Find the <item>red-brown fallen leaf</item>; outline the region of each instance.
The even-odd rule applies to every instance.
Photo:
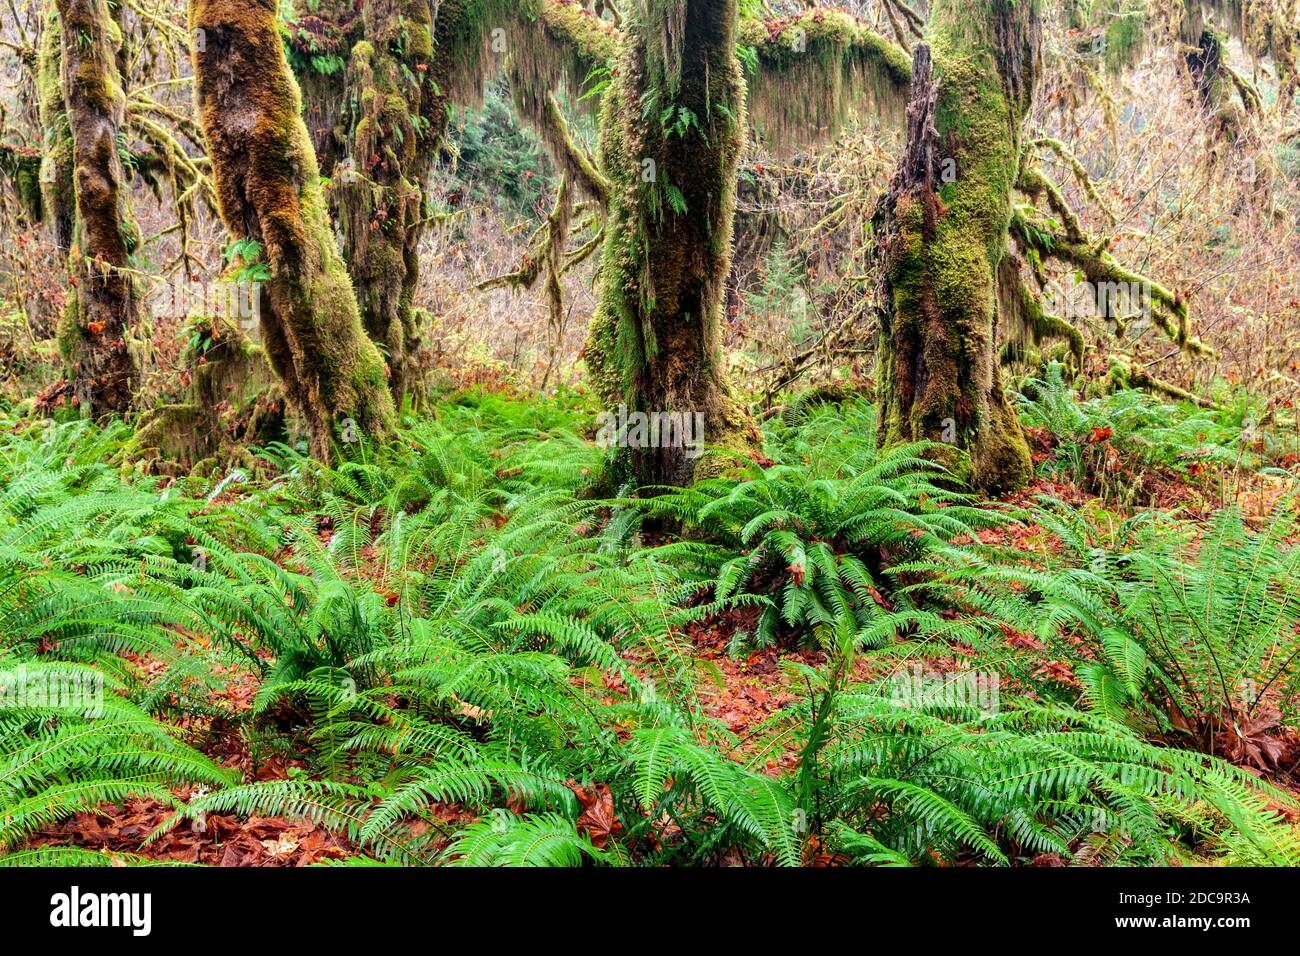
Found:
[[[1266,709],[1254,716],[1242,718],[1238,721],[1225,721],[1222,730],[1216,735],[1215,742],[1217,748],[1229,761],[1242,766],[1252,766],[1261,771],[1274,771],[1282,767],[1292,753],[1291,743],[1275,735],[1280,729],[1281,715],[1275,710]]]
[[[608,785],[597,783],[588,791],[571,779],[567,784],[574,793],[583,808],[577,822],[577,831],[587,834],[597,849],[603,849],[607,846],[610,836],[619,834],[623,828],[614,809],[612,790]]]

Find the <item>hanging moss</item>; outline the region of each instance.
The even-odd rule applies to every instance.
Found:
[[[312,144],[301,116],[300,92],[289,69],[279,35],[275,9],[236,0],[193,0],[190,6],[191,29],[203,29],[206,43],[194,56],[199,114],[209,148],[223,221],[236,239],[259,242],[272,276],[263,289],[261,328],[264,349],[289,398],[307,422],[313,455],[326,461],[334,458],[336,440],[347,441],[354,435],[381,440],[390,434],[395,418],[382,357],[364,333],[352,283],[336,245]]]
[[[1211,143],[1231,146],[1235,150],[1247,134],[1248,119],[1245,108],[1236,100],[1237,87],[1224,59],[1223,39],[1209,30],[1203,30],[1194,49],[1186,54],[1184,60],[1191,78],[1196,104],[1209,124]]]
[[[566,84],[572,92],[580,89],[591,73],[607,67],[615,57],[621,41],[620,29],[596,16],[576,0],[445,0],[439,5],[436,35],[440,58],[444,61],[438,77],[449,100],[466,106],[481,103],[485,81],[509,67],[523,110],[532,117],[538,116],[548,92]]]
[[[363,7],[362,39],[354,44],[347,72],[348,104],[341,117],[349,131],[347,142],[348,167],[335,171],[332,186],[333,203],[342,232],[345,255],[367,333],[386,353],[391,391],[398,408],[403,400],[420,339],[413,304],[419,273],[419,245],[427,215],[426,186],[446,125],[446,99],[437,80],[432,12],[426,0],[377,0]]]
[[[1002,352],[1003,357],[1025,351],[1021,347],[1031,344],[1036,347],[1049,340],[1064,340],[1075,370],[1081,369],[1086,346],[1082,332],[1062,318],[1045,311],[1039,298],[1033,294],[1022,277],[1023,264],[1016,256],[1006,255],[998,266],[997,287],[1000,332],[1007,343]]]
[[[351,48],[360,36],[361,20],[354,0],[294,0],[292,17],[281,26],[289,62],[301,87],[305,109],[304,117],[316,151],[320,168],[328,173],[346,155],[347,129],[341,118],[347,94],[345,87],[346,68]]]
[[[775,20],[745,20],[740,27],[740,44],[753,52],[754,69],[748,77],[750,118],[776,149],[814,144],[835,137],[854,105],[868,105],[887,119],[900,120],[910,89],[911,65],[904,49],[870,29],[864,22],[844,12],[818,9]]]

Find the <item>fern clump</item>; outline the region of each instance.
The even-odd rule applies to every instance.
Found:
[[[1153,494],[1146,486],[1149,475],[1163,473],[1188,480],[1204,472],[1217,473],[1236,468],[1253,471],[1263,463],[1255,445],[1262,443],[1259,423],[1251,409],[1222,413],[1185,403],[1173,404],[1158,400],[1146,392],[1124,389],[1082,399],[1064,379],[1063,366],[1054,362],[1048,365],[1044,377],[1026,383],[1018,410],[1025,424],[1050,433],[1053,454],[1041,468],[1048,474],[1073,483],[1111,503],[1127,506],[1148,504]]]
[[[445,401],[382,448],[361,444],[332,468],[281,445],[262,452],[275,478],[253,484],[239,471],[208,481],[159,482],[130,464],[127,432],[78,424],[16,428],[0,440],[0,546],[0,685],[96,687],[90,701],[27,695],[0,710],[0,860],[17,865],[84,861],[84,852],[41,846],[42,833],[63,818],[145,796],[175,810],[126,862],[145,862],[164,833],[211,813],[303,821],[343,836],[358,862],[486,866],[589,865],[1025,863],[1046,855],[1077,863],[1157,863],[1203,856],[1253,863],[1296,862],[1296,845],[1275,817],[1287,795],[1213,755],[1229,724],[1257,742],[1244,720],[1296,695],[1289,510],[1260,532],[1226,512],[1196,548],[1177,522],[1132,519],[1103,534],[1083,516],[1046,509],[1022,517],[1062,545],[1036,564],[977,542],[980,530],[1009,518],[954,491],[923,445],[877,450],[870,407],[796,408],[768,426],[775,463],[642,499],[591,499],[601,456],[582,406],[471,393]],[[756,609],[758,641],[798,638],[825,654],[823,664],[790,665],[799,698],[741,737],[706,713],[691,628],[743,608]],[[891,671],[947,657],[1000,674],[1000,693],[983,702],[896,694]],[[224,768],[202,753],[208,735],[203,717],[259,753],[269,747],[295,758],[290,779],[260,780]],[[1235,674],[1258,682],[1260,709],[1234,711],[1220,692]],[[245,708],[233,711],[222,695],[233,673],[257,686]],[[684,527],[682,539],[646,546],[646,521]],[[1197,738],[1178,715],[1216,721]],[[1200,750],[1167,746],[1190,733]],[[1198,649],[1206,620],[1217,642]]]
[[[771,427],[770,441],[777,463],[767,467],[748,462],[739,475],[703,480],[686,489],[666,489],[639,504],[646,514],[681,521],[689,532],[717,544],[714,590],[719,601],[747,593],[763,596],[752,640],[758,647],[773,645],[783,634],[814,646],[826,633],[848,629],[859,633],[869,626],[883,604],[879,591],[882,568],[892,562],[914,560],[939,544],[977,537],[978,530],[1000,522],[998,513],[974,506],[972,497],[953,490],[947,472],[925,456],[931,447],[923,443],[877,448],[875,409],[859,401],[838,407],[823,406]]]
[[[1283,725],[1296,727],[1300,680],[1300,586],[1296,582],[1295,516],[1291,499],[1285,497],[1259,528],[1252,528],[1236,506],[1213,513],[1202,527],[1148,513],[1123,521],[1107,532],[1085,516],[1059,504],[1034,511],[1027,519],[1050,533],[1060,546],[1035,567],[1007,554],[998,559],[951,551],[935,561],[913,565],[909,572],[934,576],[922,587],[930,597],[962,612],[958,621],[909,620],[905,626],[919,626],[923,644],[962,642],[974,647],[984,661],[1044,698],[1075,703],[1143,732],[1209,753],[1217,752],[1264,770],[1276,770],[1285,751],[1276,736]]]

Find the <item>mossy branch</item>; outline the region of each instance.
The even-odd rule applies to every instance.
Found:
[[[748,105],[751,119],[776,149],[813,144],[834,136],[855,104],[865,102],[892,119],[901,120],[911,88],[911,61],[906,48],[874,31],[863,21],[841,11],[818,9],[779,19],[742,21],[739,32],[740,47],[752,49]]]
[[[1031,147],[1044,147],[1050,150],[1069,167],[1076,181],[1086,194],[1099,208],[1111,226],[1115,225],[1117,220],[1114,214],[1097,190],[1094,182],[1083,165],[1068,147],[1058,139],[1050,137],[1042,137],[1031,142]]]
[[[1118,388],[1131,388],[1147,390],[1175,400],[1186,401],[1206,409],[1217,410],[1221,407],[1212,400],[1191,392],[1165,380],[1152,376],[1133,362],[1129,357],[1111,353],[1108,357],[1109,377]]]
[[[1095,289],[1121,287],[1142,289],[1149,305],[1150,318],[1166,336],[1188,354],[1203,357],[1214,357],[1215,351],[1192,334],[1187,300],[1148,276],[1131,270],[1120,264],[1106,251],[1103,244],[1089,239],[1077,226],[1077,220],[1062,231],[1043,218],[1020,207],[1012,210],[1011,233],[1022,249],[1041,259],[1052,259],[1075,266]],[[1126,319],[1116,316],[1117,329],[1122,333]]]
[[[593,157],[574,140],[558,103],[553,94],[547,93],[541,134],[553,157],[565,170],[567,175],[603,206],[607,204],[611,186],[608,180],[599,170]]]

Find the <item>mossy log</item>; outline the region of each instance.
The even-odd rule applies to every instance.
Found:
[[[261,313],[262,341],[269,360],[284,384],[286,395],[307,422],[313,456],[328,461],[335,456],[335,441],[356,435],[381,440],[390,434],[395,417],[382,356],[364,332],[352,283],[337,247],[323,193],[317,161],[301,111],[300,91],[288,67],[277,24],[277,4],[272,0],[190,0],[190,28],[202,32],[204,42],[193,53],[199,114],[210,154],[222,217],[234,238],[260,242],[272,277],[264,286]]]
[[[1023,485],[1030,475],[1031,459],[1021,425],[1002,388],[998,357],[998,272],[1006,254],[1013,188],[1021,154],[1021,124],[1029,108],[1040,59],[1041,27],[1035,2],[938,0],[932,7],[926,43],[916,46],[906,151],[875,217],[883,270],[878,300],[880,335],[878,380],[882,442],[932,440],[968,452],[971,482],[992,493]],[[946,461],[964,471],[964,458],[948,453]]]
[[[127,343],[127,335],[137,319],[137,294],[129,271],[131,254],[140,239],[132,217],[117,140],[125,122],[125,96],[117,65],[121,34],[105,0],[58,0],[61,39],[61,74],[66,114],[71,133],[76,214],[69,256],[73,288],[60,326],[59,339],[82,414],[94,418],[130,410],[138,374]]]

